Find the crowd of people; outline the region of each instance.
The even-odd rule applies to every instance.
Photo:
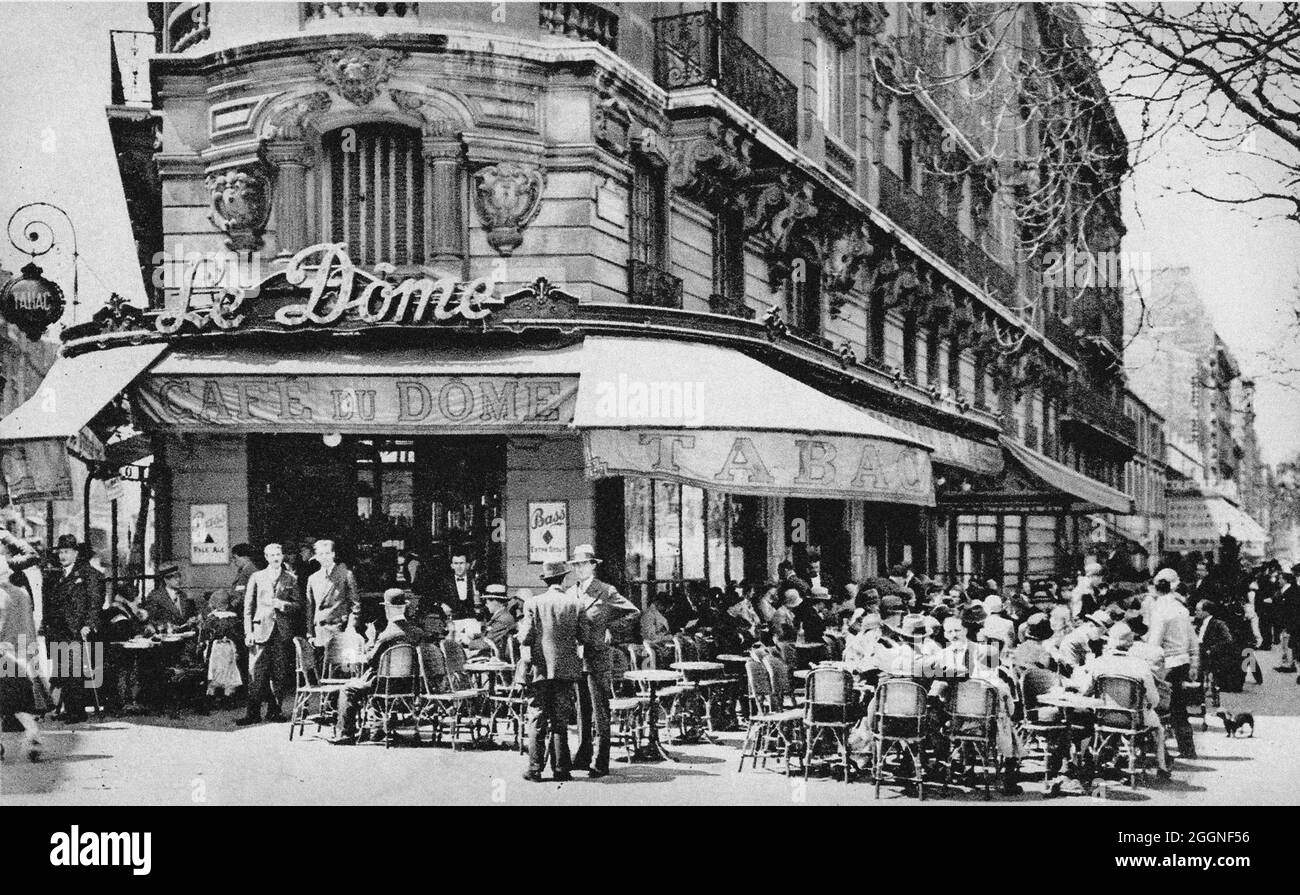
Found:
[[[1187,703],[1209,681],[1218,694],[1240,693],[1249,677],[1263,681],[1254,651],[1283,643],[1281,671],[1296,671],[1289,643],[1300,643],[1300,565],[1284,571],[1276,561],[1247,571],[1229,550],[1217,565],[1193,557],[1190,569],[1161,568],[1148,582],[1115,582],[1094,562],[1072,581],[1034,580],[1003,588],[996,579],[947,581],[917,573],[907,562],[890,567],[888,576],[836,582],[812,547],[801,565],[782,559],[775,579],[708,589],[692,586],[650,594],[643,610],[596,576],[600,560],[589,545],[577,547],[567,563],[545,564],[536,591],[482,580],[468,552],[454,553],[445,569],[423,567],[412,554],[401,554],[380,604],[368,603],[328,538],[294,545],[234,546],[230,586],[200,595],[186,587],[176,564],[159,567],[155,586],[141,598],[105,592],[104,577],[72,535],[60,537],[48,568],[28,545],[0,532],[0,642],[74,642],[104,645],[96,688],[58,668],[44,689],[39,673],[0,679],[3,715],[23,728],[28,755],[39,756],[38,716],[56,711],[66,723],[83,722],[90,697],[101,711],[139,711],[186,696],[196,712],[242,692],[245,709],[236,725],[281,721],[294,689],[294,639],[307,636],[320,656],[331,637],[350,630],[367,639],[364,670],[343,689],[333,742],[349,745],[364,735],[356,716],[384,651],[396,644],[456,637],[471,655],[506,657],[514,640],[530,663],[529,779],[539,780],[548,754],[559,780],[581,767],[598,777],[609,772],[609,650],[615,647],[654,652],[662,668],[670,663],[673,637],[684,634],[708,639],[716,653],[762,654],[793,643],[804,666],[831,658],[873,687],[883,674],[942,680],[959,672],[988,679],[1003,695],[999,732],[1011,787],[1020,747],[1010,720],[1018,710],[1017,673],[1042,668],[1084,693],[1097,675],[1120,672],[1144,682],[1154,726],[1167,717],[1183,758],[1195,756]],[[178,647],[148,660],[122,652],[120,644],[162,633],[174,636]],[[566,728],[575,713],[583,739],[570,760]],[[1163,772],[1170,767],[1162,749],[1156,760]]]

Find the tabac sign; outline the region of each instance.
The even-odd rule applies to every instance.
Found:
[[[845,499],[933,506],[934,498],[929,452],[911,445],[864,437],[762,431],[689,429],[665,430],[638,429],[594,429],[586,431],[587,473],[592,477],[631,475],[679,481],[719,491],[743,494]]]
[[[249,323],[275,323],[290,329],[346,325],[359,326],[388,324],[411,325],[470,323],[484,320],[504,302],[490,277],[463,282],[428,268],[420,268],[424,275],[397,278],[394,264],[377,263],[370,272],[353,264],[344,244],[321,243],[301,250],[289,260],[286,267],[256,285],[228,290],[206,290],[210,301],[198,303],[192,276],[183,283],[179,304],[156,315],[155,328],[166,335],[188,330],[233,329]]]

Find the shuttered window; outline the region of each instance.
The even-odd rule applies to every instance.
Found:
[[[346,243],[353,262],[368,266],[381,261],[402,265],[424,263],[424,168],[419,130],[386,124],[369,124],[344,127],[329,133],[323,139],[324,160],[320,190],[320,206],[325,240]]]

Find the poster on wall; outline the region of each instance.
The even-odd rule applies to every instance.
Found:
[[[568,536],[567,501],[530,501],[528,505],[529,563],[540,563],[548,561],[564,560],[568,558]]]
[[[228,504],[191,504],[190,510],[191,547],[190,562],[195,565],[211,565],[226,564],[230,562],[229,543]]]

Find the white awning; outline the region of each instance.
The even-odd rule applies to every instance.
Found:
[[[102,409],[157,360],[167,347],[162,343],[108,348],[57,359],[32,397],[0,421],[0,443],[46,439],[65,439],[76,434]]]
[[[584,430],[589,476],[637,475],[679,481],[731,493],[850,499],[934,506],[929,445],[852,406],[730,348],[665,340],[592,337],[585,339],[574,427]]]
[[[1126,494],[1097,481],[1026,446],[1004,436],[1001,441],[1007,452],[1029,472],[1052,488],[1072,497],[1083,505],[1078,508],[1086,511],[1104,510],[1127,515],[1133,512],[1133,502]]]
[[[1220,549],[1220,537],[1229,534],[1252,552],[1261,554],[1268,548],[1270,537],[1257,522],[1221,495],[1186,494],[1170,496],[1168,505],[1166,527],[1166,545],[1170,550],[1211,552]]]

